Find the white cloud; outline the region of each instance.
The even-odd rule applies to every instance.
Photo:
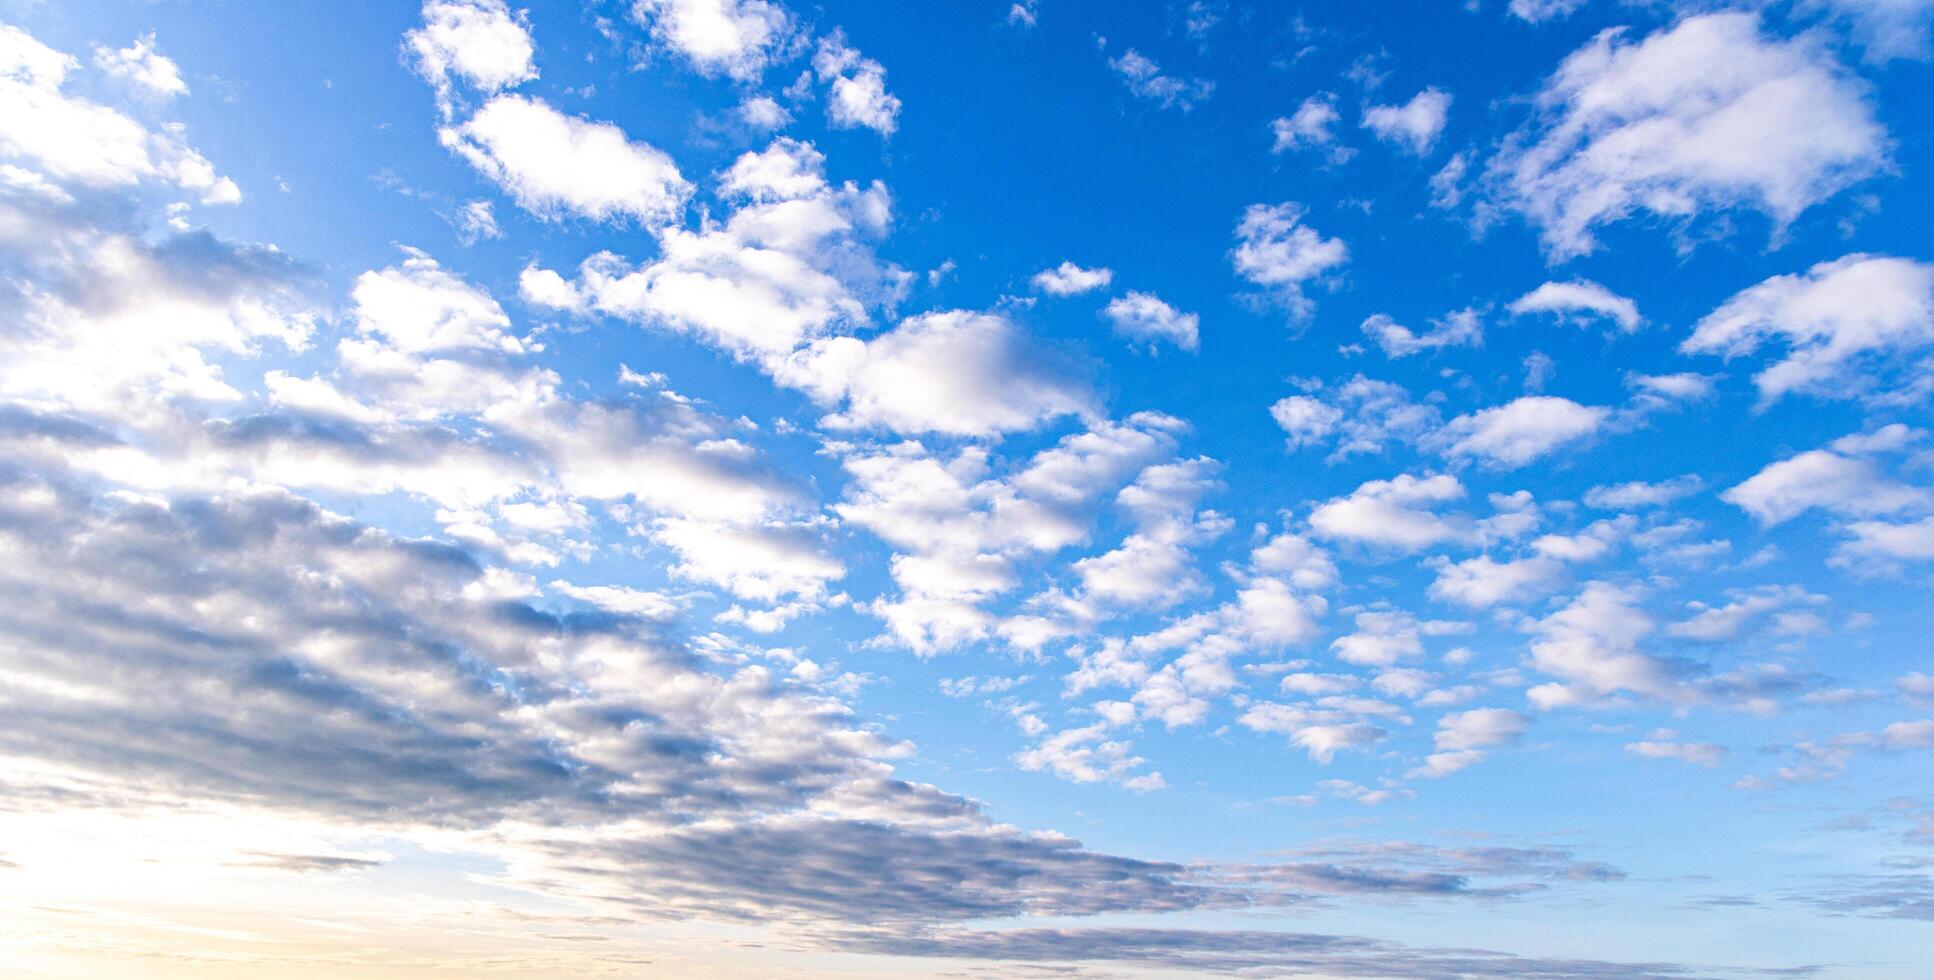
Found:
[[[1339,751],[1366,751],[1384,740],[1388,733],[1376,724],[1355,718],[1350,711],[1261,702],[1247,708],[1237,722],[1254,731],[1289,735],[1290,744],[1307,752],[1311,759],[1322,765],[1328,765]]]
[[[1565,17],[1583,6],[1587,0],[1510,0],[1508,10],[1512,15],[1531,23],[1537,23]]]
[[[1721,494],[1721,498],[1749,512],[1763,525],[1779,524],[1815,507],[1840,515],[1864,517],[1884,516],[1934,505],[1934,491],[1905,485],[1888,477],[1869,453],[1868,442],[1850,436],[1823,448],[1805,452],[1768,465],[1754,476]],[[1916,431],[1898,424],[1880,430],[1880,434],[1903,440]]]
[[[844,564],[825,553],[822,541],[808,528],[784,524],[758,525],[672,517],[654,523],[649,531],[651,538],[676,553],[680,560],[669,570],[682,577],[724,588],[739,598],[771,602],[786,596],[801,596],[811,599],[824,595],[826,582],[844,577]]]
[[[1704,642],[1720,642],[1736,639],[1750,626],[1785,609],[1825,604],[1826,597],[1811,593],[1799,586],[1767,585],[1748,590],[1730,590],[1730,602],[1719,607],[1696,601],[1687,605],[1692,614],[1686,619],[1667,625],[1667,635]]]
[[[657,620],[665,620],[674,617],[681,609],[676,601],[660,593],[619,586],[580,585],[561,580],[554,580],[548,584],[552,591],[611,612]]]
[[[1075,783],[1114,782],[1137,792],[1162,788],[1164,784],[1159,772],[1130,775],[1147,762],[1142,757],[1131,755],[1129,743],[1105,737],[1109,725],[1103,723],[1057,732],[1015,756],[1015,762],[1028,771],[1049,771],[1061,778]]]
[[[892,210],[884,186],[828,185],[823,176],[824,156],[809,144],[781,138],[762,151],[744,153],[719,177],[721,195],[738,206],[727,221],[692,231],[671,227],[658,232],[659,257],[632,269],[611,253],[595,254],[581,265],[577,305],[659,327],[689,332],[775,375],[788,372],[786,359],[845,324],[866,324],[868,304],[892,302],[905,289],[906,273],[875,261],[866,239],[884,233]],[[792,367],[801,386],[811,382],[810,364]]]
[[[1645,210],[1667,218],[1690,219],[1702,211],[1752,207],[1764,211],[1782,228],[1806,209],[1885,166],[1888,138],[1865,100],[1865,90],[1812,38],[1780,40],[1762,34],[1755,13],[1727,12],[1688,17],[1637,42],[1626,41],[1623,29],[1608,29],[1568,57],[1538,95],[1539,119],[1513,136],[1490,165],[1488,175],[1500,200],[1540,227],[1546,251],[1555,259],[1573,258],[1596,249],[1595,228]]]
[[[1162,74],[1158,64],[1131,47],[1120,56],[1109,61],[1109,65],[1123,80],[1133,94],[1158,102],[1164,108],[1179,108],[1185,112],[1210,96],[1214,88],[1213,83],[1205,80],[1178,78]]]
[[[1383,141],[1396,144],[1413,155],[1424,156],[1433,148],[1446,125],[1452,96],[1432,86],[1420,92],[1404,105],[1375,105],[1365,111],[1362,124]]]
[[[755,80],[793,33],[792,17],[782,5],[764,0],[634,0],[630,15],[649,31],[654,41],[686,58],[700,73],[711,76],[725,75],[740,80]]]
[[[437,262],[422,253],[412,253],[400,267],[362,273],[352,290],[358,325],[364,332],[379,335],[395,349],[412,353],[466,349],[518,353],[524,349],[521,342],[507,333],[512,321],[490,295],[443,270]]]
[[[1731,754],[1725,747],[1713,743],[1681,742],[1655,739],[1629,743],[1624,746],[1626,752],[1637,757],[1651,759],[1670,759],[1706,767],[1717,766]]]
[[[1273,205],[1249,205],[1236,229],[1237,244],[1230,256],[1237,275],[1267,290],[1297,320],[1305,319],[1313,312],[1314,304],[1305,294],[1306,285],[1320,279],[1348,261],[1348,247],[1339,238],[1326,238],[1302,221],[1306,212],[1301,204],[1286,202]]]
[[[836,128],[869,127],[884,136],[890,135],[896,130],[901,101],[886,91],[884,67],[877,61],[861,56],[859,52],[845,44],[843,35],[837,32],[822,39],[813,60],[814,69],[821,81],[830,85],[827,112],[829,122]]]
[[[669,156],[646,143],[630,141],[616,125],[563,114],[541,100],[504,94],[491,100],[465,123],[440,129],[440,140],[513,197],[522,208],[547,221],[573,215],[599,221],[630,218],[651,226],[676,220],[691,189]]]
[[[1287,444],[1291,450],[1323,443],[1336,436],[1336,447],[1329,459],[1332,463],[1355,454],[1381,452],[1389,442],[1416,442],[1438,427],[1442,417],[1434,405],[1412,401],[1407,388],[1358,375],[1328,394],[1288,396],[1271,405],[1271,415],[1288,435]]]
[[[513,14],[503,0],[426,0],[422,9],[423,25],[405,33],[405,43],[413,56],[416,70],[437,89],[439,101],[446,114],[451,110],[452,76],[460,78],[477,91],[489,95],[538,77],[533,61],[535,50],[525,17],[520,13]]]
[[[1530,630],[1538,638],[1529,645],[1529,665],[1564,682],[1541,685],[1527,692],[1533,703],[1543,708],[1586,703],[1624,691],[1665,700],[1684,700],[1688,695],[1677,682],[1672,666],[1642,650],[1642,644],[1656,629],[1656,620],[1639,605],[1636,591],[1606,582],[1590,582],[1568,605],[1531,625]]]
[[[1919,521],[1895,524],[1882,521],[1852,521],[1843,528],[1852,538],[1838,548],[1837,561],[1848,564],[1876,563],[1881,567],[1904,561],[1934,561],[1934,518],[1926,518]]]
[[[812,347],[780,379],[799,382],[818,399],[844,399],[844,408],[824,420],[833,427],[884,428],[903,433],[933,432],[972,436],[1032,428],[1053,417],[1092,412],[1092,398],[1084,386],[1073,380],[1010,321],[996,314],[946,311],[916,316],[871,339],[833,338]]]
[[[1500,708],[1479,708],[1446,715],[1440,718],[1434,740],[1437,751],[1426,758],[1425,765],[1408,773],[1413,777],[1440,778],[1477,763],[1487,757],[1487,749],[1517,743],[1529,726],[1529,719],[1519,712]]]
[[[1336,144],[1336,136],[1332,129],[1341,118],[1334,93],[1320,92],[1305,99],[1292,116],[1276,118],[1270,125],[1273,136],[1272,152],[1278,154],[1295,151],[1321,149],[1332,163],[1344,163],[1354,155],[1354,149]]]
[[[1036,290],[1055,296],[1066,296],[1079,294],[1107,287],[1113,280],[1113,271],[1105,267],[1085,268],[1070,261],[1063,261],[1060,265],[1037,273],[1030,281]]]
[[[1481,317],[1476,309],[1466,308],[1432,321],[1432,328],[1421,335],[1384,314],[1374,314],[1362,321],[1361,330],[1391,359],[1399,359],[1428,350],[1459,346],[1478,346],[1482,344],[1483,336]]]
[[[1688,474],[1667,480],[1655,482],[1636,481],[1617,484],[1595,486],[1587,490],[1583,499],[1588,506],[1602,509],[1627,510],[1662,506],[1700,491],[1705,484],[1698,475]]]
[[[1434,599],[1456,603],[1473,608],[1486,608],[1501,604],[1521,602],[1556,590],[1568,579],[1563,561],[1540,554],[1509,561],[1498,561],[1487,555],[1480,555],[1461,562],[1444,561],[1438,564],[1436,577],[1428,588],[1428,594]]]
[[[1214,475],[1219,467],[1212,459],[1198,458],[1150,465],[1116,495],[1116,505],[1131,518],[1137,528],[1112,551],[1075,562],[1070,568],[1082,582],[1081,599],[1093,599],[1108,608],[1165,609],[1207,589],[1195,570],[1190,548],[1216,537],[1226,529],[1227,521],[1212,513],[1195,514],[1200,498],[1220,486]]]
[[[482,240],[502,238],[503,233],[496,220],[493,204],[485,200],[472,200],[464,204],[457,212],[455,218],[460,241],[468,246]]]
[[[841,461],[852,480],[836,511],[848,525],[869,529],[896,550],[891,570],[903,596],[873,609],[888,622],[891,637],[901,645],[925,654],[989,636],[997,629],[1017,644],[1028,635],[1064,635],[1070,627],[1044,618],[1021,631],[980,608],[981,603],[1018,585],[1015,564],[1031,555],[1055,552],[1088,538],[1101,493],[1126,481],[1131,473],[1173,452],[1179,423],[1164,416],[1138,415],[1123,423],[1099,423],[1090,430],[1065,437],[1004,477],[991,472],[988,452],[969,446],[943,458],[914,443],[867,449],[855,447]]]
[[[68,73],[80,65],[73,57],[42,44],[30,35],[11,25],[0,24],[0,154],[26,159],[55,182],[93,188],[126,188],[152,179],[197,193],[205,204],[237,203],[242,195],[233,181],[218,174],[208,160],[181,140],[181,129],[173,125],[154,132],[117,110],[62,92]]]
[[[1634,301],[1619,295],[1591,280],[1577,279],[1547,282],[1514,301],[1507,307],[1510,313],[1521,316],[1532,313],[1552,313],[1560,322],[1586,324],[1595,319],[1609,319],[1623,332],[1634,332],[1644,321]]]
[[[1367,610],[1354,615],[1355,632],[1337,637],[1330,646],[1339,660],[1352,664],[1388,667],[1402,660],[1421,657],[1424,651],[1421,637],[1451,635],[1467,631],[1464,624],[1446,621],[1420,621],[1406,611]]]
[[[1439,474],[1422,477],[1403,474],[1392,479],[1368,481],[1347,496],[1334,498],[1318,506],[1308,518],[1312,529],[1319,537],[1353,541],[1410,552],[1466,536],[1467,530],[1429,509],[1433,506],[1463,499],[1466,489],[1453,475]]]
[[[1300,589],[1315,590],[1335,585],[1340,578],[1333,558],[1321,548],[1300,535],[1284,532],[1271,538],[1251,553],[1251,567],[1259,571],[1284,578],[1292,585]]]
[[[1887,384],[1874,369],[1885,364],[1887,356],[1909,353],[1934,345],[1934,264],[1857,253],[1817,264],[1803,274],[1775,276],[1742,291],[1701,320],[1679,348],[1686,353],[1718,353],[1730,358],[1753,353],[1766,341],[1777,338],[1789,347],[1785,357],[1754,375],[1763,406],[1793,392],[1828,397],[1866,395]]]
[[[1117,335],[1153,346],[1157,341],[1166,341],[1184,350],[1194,351],[1198,345],[1199,315],[1191,313],[1183,313],[1154,295],[1131,290],[1125,296],[1114,299],[1102,311],[1110,321]]]
[[[1272,417],[1288,436],[1287,443],[1291,450],[1325,441],[1345,417],[1341,409],[1316,397],[1299,395],[1286,397],[1272,404],[1270,411]]]
[[[757,95],[745,98],[739,105],[737,111],[740,120],[746,125],[756,130],[768,131],[781,129],[792,121],[792,114],[771,96]]]
[[[1934,3],[1929,0],[1803,0],[1796,6],[1806,10],[1824,10],[1834,17],[1850,24],[1854,37],[1865,49],[1866,61],[1882,62],[1896,58],[1926,59],[1929,54],[1930,29],[1934,29]]]
[[[1432,439],[1452,457],[1474,457],[1501,468],[1521,467],[1561,447],[1596,434],[1611,412],[1606,408],[1584,406],[1563,398],[1551,396],[1525,396],[1508,403],[1452,419]]]
[[[130,47],[118,50],[100,46],[94,48],[94,64],[105,73],[122,80],[148,95],[165,99],[187,94],[189,90],[175,62],[156,50],[155,36],[152,32],[137,39]]]

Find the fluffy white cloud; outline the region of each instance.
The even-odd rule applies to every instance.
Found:
[[[451,108],[452,78],[459,78],[478,91],[490,95],[538,76],[533,62],[535,50],[526,19],[521,13],[513,14],[503,0],[426,0],[422,13],[424,24],[405,34],[405,43],[414,58],[416,70],[437,89],[439,101],[447,113]]]
[[[744,124],[758,131],[770,131],[782,128],[793,120],[792,113],[770,96],[759,95],[746,97],[738,106],[737,115]]]
[[[821,399],[844,399],[844,408],[825,419],[833,427],[883,428],[906,433],[940,433],[975,436],[1032,428],[1051,418],[1092,412],[1092,396],[1006,318],[995,314],[945,311],[909,318],[892,330],[869,339],[833,338],[811,348],[781,380],[802,380],[808,391]]]
[[[187,94],[189,90],[175,62],[157,50],[153,32],[136,39],[130,47],[117,50],[98,45],[94,50],[94,63],[100,70],[133,86],[140,92],[163,99]]]
[[[1891,523],[1883,521],[1851,521],[1842,528],[1851,538],[1839,547],[1836,559],[1841,564],[1886,568],[1898,563],[1934,561],[1934,517],[1903,523]]]
[[[485,292],[443,270],[437,262],[422,253],[412,253],[400,267],[362,273],[352,290],[358,324],[364,332],[379,335],[396,349],[413,353],[468,349],[517,353],[523,350],[522,342],[506,333],[512,322],[497,302]]]
[[[1286,397],[1271,405],[1271,415],[1287,435],[1290,450],[1325,443],[1335,436],[1336,447],[1329,459],[1333,462],[1355,454],[1381,452],[1389,442],[1418,442],[1438,427],[1442,417],[1434,405],[1415,402],[1404,387],[1358,375],[1332,391]]]
[[[1159,772],[1132,774],[1147,761],[1131,754],[1129,743],[1105,737],[1110,725],[1103,723],[1056,732],[1015,756],[1015,762],[1028,771],[1049,771],[1061,778],[1076,783],[1115,782],[1135,791],[1158,790],[1165,785]]]
[[[1109,61],[1109,65],[1136,96],[1156,101],[1164,108],[1179,108],[1185,112],[1210,96],[1214,88],[1213,83],[1202,79],[1184,79],[1163,74],[1158,64],[1131,47],[1120,56]]]
[[[1194,351],[1198,345],[1199,315],[1192,313],[1184,313],[1150,293],[1131,291],[1124,296],[1114,299],[1103,310],[1117,335],[1153,346],[1159,341],[1165,341],[1185,350]]]
[[[1453,475],[1439,474],[1420,477],[1404,473],[1392,479],[1365,482],[1348,496],[1335,498],[1317,506],[1308,519],[1313,530],[1319,537],[1353,541],[1410,552],[1464,536],[1468,531],[1430,509],[1435,505],[1457,501],[1465,497],[1465,488]]]
[[[867,323],[869,304],[892,302],[904,290],[907,274],[878,262],[864,239],[885,232],[891,209],[884,187],[831,186],[823,179],[823,156],[810,145],[782,138],[763,151],[744,154],[720,176],[721,194],[741,205],[724,224],[695,232],[671,227],[659,230],[660,257],[634,269],[606,252],[586,260],[575,285],[536,269],[523,276],[526,294],[560,308],[597,311],[690,333],[760,367],[781,384],[803,391],[830,411],[824,423],[837,427],[980,436],[1027,428],[1062,415],[1091,413],[1092,397],[1063,362],[1003,315],[952,310],[921,314],[867,339],[842,333],[839,328]]]
[[[884,136],[893,134],[902,102],[885,90],[885,68],[877,61],[865,57],[844,43],[843,35],[836,32],[821,41],[813,60],[814,69],[820,80],[830,86],[827,107],[828,121],[837,128],[869,127]]]
[[[793,33],[793,19],[783,5],[763,0],[635,0],[630,11],[633,18],[647,28],[655,42],[680,54],[703,74],[749,80],[756,78]]]
[[[1413,155],[1426,155],[1435,145],[1447,123],[1452,96],[1436,87],[1424,89],[1403,105],[1379,105],[1367,108],[1361,123],[1383,141],[1396,144]]]
[[[896,549],[890,568],[902,595],[871,609],[887,622],[892,641],[917,652],[929,653],[990,637],[999,627],[1010,642],[1068,633],[1071,625],[1041,618],[1029,629],[1000,621],[980,604],[1017,586],[1016,564],[1032,556],[1055,552],[1088,538],[1101,495],[1173,450],[1180,423],[1163,416],[1138,415],[1123,423],[1105,423],[1064,438],[1007,475],[996,474],[985,449],[970,446],[948,456],[935,455],[914,442],[881,448],[853,448],[842,461],[852,480],[836,511],[848,524],[869,530]],[[1110,586],[1129,587],[1135,576],[1104,575]],[[1208,485],[1197,477],[1197,494]]]
[[[1482,344],[1483,336],[1481,317],[1477,310],[1469,308],[1452,312],[1433,322],[1431,329],[1421,334],[1397,322],[1386,314],[1373,314],[1362,322],[1361,329],[1390,359],[1399,359],[1428,350],[1459,346],[1477,346]]]
[[[1364,720],[1345,708],[1319,706],[1330,699],[1326,698],[1311,706],[1260,702],[1247,708],[1237,722],[1257,732],[1287,734],[1290,744],[1305,751],[1317,764],[1328,765],[1339,751],[1367,751],[1385,739],[1389,733],[1377,724]]]
[[[846,574],[842,563],[825,553],[823,543],[810,529],[786,524],[744,525],[680,518],[668,518],[655,523],[650,531],[651,538],[675,552],[681,560],[670,569],[676,575],[724,588],[740,598],[771,602],[786,596],[818,597],[825,592],[825,584]]]
[[[1543,555],[1535,555],[1514,560],[1499,561],[1488,555],[1480,555],[1460,562],[1443,562],[1438,565],[1436,577],[1428,588],[1428,593],[1433,599],[1455,603],[1473,608],[1486,608],[1501,604],[1520,602],[1556,590],[1567,580],[1567,571],[1563,562]]]
[[[1764,405],[1792,392],[1838,398],[1871,393],[1888,384],[1874,369],[1884,365],[1887,356],[1909,354],[1934,344],[1934,264],[1857,253],[1817,264],[1803,274],[1775,276],[1740,292],[1702,319],[1679,347],[1686,353],[1716,353],[1731,358],[1752,353],[1769,340],[1780,339],[1789,348],[1785,357],[1754,375]]]
[[[1427,757],[1423,766],[1409,772],[1412,777],[1439,778],[1468,767],[1486,758],[1486,749],[1517,743],[1529,726],[1529,719],[1519,712],[1500,708],[1480,708],[1444,715],[1439,721],[1433,742],[1438,751]]]
[[[884,187],[830,186],[823,178],[824,157],[809,144],[780,138],[764,150],[742,155],[721,177],[721,194],[739,206],[723,224],[694,231],[670,227],[659,232],[659,257],[634,269],[609,253],[596,254],[582,264],[575,295],[546,286],[545,292],[559,308],[584,307],[652,325],[693,333],[706,342],[778,374],[791,354],[845,324],[866,323],[868,303],[893,300],[904,285],[905,274],[875,262],[865,239],[884,232],[891,208]]]
[[[1768,585],[1749,590],[1732,590],[1729,603],[1717,606],[1695,601],[1687,607],[1693,614],[1686,619],[1667,625],[1667,635],[1705,642],[1719,642],[1735,639],[1750,626],[1787,609],[1823,605],[1828,599],[1798,586]],[[1799,614],[1799,618],[1788,617],[1781,622],[1789,630],[1814,621],[1810,614]]]
[[[39,404],[41,410],[59,406],[140,418],[166,412],[165,405],[180,401],[234,405],[244,400],[222,366],[272,346],[291,351],[304,349],[323,315],[311,276],[283,254],[268,247],[232,245],[200,234],[147,236],[137,229],[94,223],[99,214],[62,193],[57,200],[0,192],[0,263],[7,268],[6,302],[0,304],[0,394]]]
[[[1451,419],[1432,439],[1446,454],[1455,457],[1472,457],[1502,468],[1521,467],[1561,447],[1596,434],[1611,413],[1608,409],[1581,405],[1567,399],[1551,396],[1525,396],[1506,404]]]
[[[1070,261],[1063,261],[1059,266],[1041,271],[1031,278],[1031,283],[1036,290],[1055,296],[1069,296],[1107,287],[1113,280],[1113,271],[1105,267],[1085,268]]]
[[[629,140],[618,126],[564,114],[539,99],[502,94],[493,98],[465,123],[440,129],[440,140],[513,197],[522,208],[547,221],[573,215],[599,221],[629,218],[651,226],[676,220],[691,189],[669,156],[649,144]]]
[[[1540,685],[1527,692],[1533,703],[1543,709],[1590,702],[1624,691],[1664,700],[1685,700],[1690,694],[1678,683],[1674,666],[1641,648],[1657,627],[1655,619],[1639,605],[1639,596],[1634,590],[1605,582],[1591,582],[1567,605],[1529,627],[1537,639],[1530,644],[1530,666],[1561,679],[1562,683]]]
[[[1352,664],[1388,667],[1402,660],[1420,657],[1423,653],[1422,637],[1452,635],[1468,631],[1466,624],[1447,621],[1419,621],[1410,613],[1399,611],[1368,610],[1354,615],[1355,632],[1338,637],[1330,646],[1339,660]]]
[[[1315,590],[1332,586],[1340,579],[1333,557],[1301,535],[1285,532],[1271,538],[1251,553],[1251,567],[1259,571],[1284,578],[1288,583],[1300,589]]]
[[[1340,238],[1326,238],[1302,221],[1307,210],[1301,204],[1286,202],[1273,205],[1253,204],[1246,209],[1236,229],[1237,243],[1230,256],[1237,275],[1263,288],[1296,319],[1306,319],[1315,307],[1304,291],[1306,286],[1348,262],[1348,248]]]
[[[1273,136],[1272,152],[1278,154],[1300,150],[1321,149],[1332,163],[1344,163],[1356,152],[1351,148],[1337,144],[1333,128],[1341,119],[1334,93],[1320,92],[1305,99],[1291,116],[1277,118],[1270,123]]]
[[[1934,491],[1903,484],[1887,476],[1872,454],[1876,448],[1904,444],[1919,433],[1897,423],[1866,437],[1850,435],[1824,448],[1808,451],[1768,465],[1754,476],[1722,493],[1721,498],[1745,510],[1765,525],[1779,524],[1815,507],[1840,515],[1863,517],[1885,516],[1934,505]]]
[[[1578,256],[1596,249],[1595,228],[1645,210],[1667,218],[1688,219],[1707,209],[1760,208],[1782,227],[1809,207],[1885,166],[1889,145],[1858,81],[1847,75],[1812,37],[1782,40],[1765,36],[1754,13],[1728,12],[1690,16],[1635,43],[1620,29],[1607,30],[1568,57],[1538,94],[1539,119],[1513,136],[1487,173],[1501,202],[1539,225],[1545,247],[1554,260]]]
[[[80,65],[75,58],[44,45],[21,29],[0,23],[0,154],[23,159],[53,181],[93,188],[130,187],[153,180],[196,192],[204,203],[223,204],[238,202],[242,194],[233,181],[218,174],[208,160],[181,140],[177,126],[153,132],[123,112],[62,92],[69,73]]]
[[[1644,323],[1634,300],[1619,295],[1592,280],[1580,279],[1547,282],[1512,302],[1507,309],[1514,315],[1537,313],[1551,313],[1561,322],[1587,323],[1595,319],[1609,319],[1623,332],[1632,332]]]

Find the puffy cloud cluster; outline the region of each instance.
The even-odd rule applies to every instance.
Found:
[[[30,165],[44,182],[75,185],[84,190],[123,189],[159,184],[195,194],[203,204],[231,204],[241,200],[241,189],[182,139],[176,126],[154,131],[120,110],[64,92],[70,74],[81,66],[77,58],[49,47],[13,25],[0,24],[0,153]],[[108,52],[97,59],[106,73],[169,89],[181,80],[162,66],[173,64],[154,52],[151,38],[127,52]],[[29,176],[24,170],[7,180],[10,186]],[[66,197],[66,193],[44,185],[45,195]]]
[[[1496,201],[1537,224],[1549,256],[1562,261],[1597,249],[1596,228],[1643,212],[1686,221],[1707,210],[1761,209],[1782,228],[1808,208],[1881,169],[1888,159],[1889,141],[1866,98],[1865,86],[1847,74],[1814,38],[1769,38],[1753,13],[1735,11],[1691,16],[1639,40],[1628,40],[1623,29],[1608,29],[1568,57],[1537,94],[1538,117],[1512,137],[1490,164],[1488,174]]]
[[[793,18],[783,5],[765,0],[635,0],[630,11],[633,20],[645,26],[655,42],[685,58],[704,75],[724,75],[741,80],[754,80],[790,40],[794,30]]]
[[[737,208],[724,223],[693,230],[671,227],[658,230],[660,257],[634,267],[608,252],[587,258],[574,282],[543,268],[525,273],[526,298],[558,309],[599,313],[686,333],[757,366],[782,385],[801,390],[830,411],[825,424],[844,428],[978,436],[1031,428],[1057,416],[1091,413],[1090,396],[1071,370],[1003,314],[944,310],[911,317],[893,329],[863,339],[850,331],[871,321],[870,309],[894,302],[905,288],[909,274],[874,257],[868,241],[886,231],[891,204],[884,186],[831,185],[824,177],[824,156],[809,144],[781,138],[763,151],[745,153],[719,176],[719,190]]]
[[[1375,105],[1365,111],[1362,124],[1380,139],[1398,146],[1412,155],[1425,156],[1432,150],[1448,122],[1448,113],[1452,98],[1450,94],[1434,87],[1422,91],[1402,105]]]
[[[435,87],[446,115],[453,111],[454,81],[459,79],[480,93],[491,94],[537,77],[534,61],[535,47],[525,16],[511,12],[504,0],[427,0],[422,10],[423,24],[405,34],[404,41],[418,72]]]
[[[525,210],[548,221],[570,216],[599,221],[630,219],[653,227],[676,220],[692,190],[670,157],[650,144],[630,140],[617,125],[564,114],[539,98],[503,94],[490,100],[467,121],[440,130],[441,141],[505,191]]]
[[[1121,55],[1109,60],[1109,67],[1119,76],[1133,95],[1156,102],[1164,108],[1177,108],[1186,112],[1211,95],[1214,89],[1213,82],[1200,79],[1181,78],[1165,74],[1156,62],[1131,47]]]
[[[1274,301],[1283,306],[1295,320],[1306,320],[1314,311],[1314,302],[1306,294],[1307,285],[1321,282],[1349,260],[1349,250],[1342,239],[1324,236],[1304,222],[1307,209],[1293,201],[1271,205],[1257,204],[1247,207],[1236,229],[1237,243],[1230,256],[1237,275],[1262,289]]]
[[[1720,354],[1729,359],[1754,353],[1771,340],[1785,343],[1787,355],[1753,376],[1764,406],[1792,393],[1829,397],[1867,396],[1908,402],[1928,395],[1929,384],[1915,379],[1903,385],[1885,385],[1887,365],[1921,353],[1934,342],[1934,264],[1857,253],[1813,266],[1806,273],[1775,276],[1739,292],[1699,322],[1680,346],[1682,352]],[[1930,362],[1924,358],[1912,366],[1923,375]]]

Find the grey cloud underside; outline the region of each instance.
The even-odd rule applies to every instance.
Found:
[[[1146,928],[1069,928],[992,931],[952,931],[915,935],[879,933],[848,936],[845,943],[878,952],[909,956],[1084,965],[1151,967],[1198,973],[1226,973],[1247,976],[1468,977],[1550,978],[1615,977],[1639,980],[1697,975],[1693,969],[1671,963],[1614,963],[1602,961],[1519,957],[1484,950],[1418,948],[1356,937],[1249,930],[1220,931]]]
[[[990,823],[973,801],[896,779],[882,760],[894,747],[830,698],[777,682],[760,666],[721,671],[651,635],[647,623],[601,614],[570,614],[468,593],[484,567],[456,546],[398,538],[278,489],[151,499],[104,493],[85,477],[13,458],[0,469],[0,636],[0,668],[49,692],[8,697],[0,753],[70,767],[86,780],[9,786],[11,807],[33,808],[227,803],[350,821],[371,828],[442,827],[504,844],[512,883],[665,916],[913,925],[1000,917],[1269,907],[1335,896],[1504,898],[1539,886],[1471,881],[1476,876],[1552,877],[1533,862],[1478,862],[1445,853],[1336,851],[1317,861],[1201,868],[1097,853],[1063,837],[1032,835]],[[41,418],[41,438],[100,438],[90,429]],[[352,860],[297,861],[300,870],[361,867]]]

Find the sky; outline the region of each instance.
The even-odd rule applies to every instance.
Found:
[[[955,2],[0,0],[0,972],[9,977],[1919,977],[1934,958],[1934,183],[1934,4],[1926,0],[1476,0],[1370,4]]]

